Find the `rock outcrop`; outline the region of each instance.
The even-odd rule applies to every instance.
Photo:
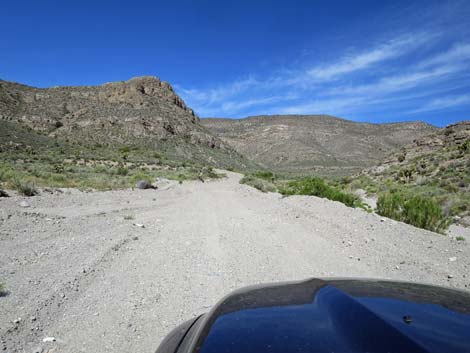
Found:
[[[184,139],[195,144],[200,144],[213,148],[224,148],[224,144],[205,130],[199,123],[199,119],[195,114],[174,91],[170,84],[155,77],[148,76],[133,78],[127,81],[108,83],[98,86],[60,87],[41,89],[4,81],[0,81],[0,119],[18,122],[53,137],[65,137],[69,139],[90,140],[96,141],[98,139],[103,143],[120,142],[124,143],[130,139],[152,137],[160,140],[173,139]]]

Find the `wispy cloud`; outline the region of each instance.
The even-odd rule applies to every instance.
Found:
[[[207,105],[215,103],[219,103],[225,100],[249,89],[252,89],[260,83],[252,77],[244,79],[237,80],[226,85],[220,86],[214,88],[206,89],[186,89],[176,84],[175,87],[182,95],[203,103]]]
[[[382,95],[400,91],[403,92],[412,88],[414,88],[424,84],[435,83],[447,78],[451,75],[461,71],[465,68],[465,66],[456,64],[452,64],[445,66],[441,66],[433,69],[417,71],[413,69],[406,73],[382,77],[375,82],[363,85],[354,85],[346,87],[341,87],[333,89],[330,93],[356,95]]]
[[[432,67],[438,65],[446,65],[450,62],[457,64],[458,63],[470,63],[470,44],[466,43],[459,43],[454,45],[451,49],[435,56],[429,59],[425,60],[418,65],[419,68],[425,68]]]
[[[461,82],[470,79],[470,42],[452,43],[445,49],[440,41],[440,35],[433,33],[414,33],[374,44],[367,49],[350,51],[346,54],[339,55],[336,61],[328,63],[317,62],[295,67],[263,77],[251,76],[209,89],[176,87],[185,100],[202,116],[229,116],[234,117],[256,113],[304,114],[315,113],[323,113],[339,115],[354,111],[370,111],[372,106],[387,105],[392,108],[393,102],[402,102],[407,100],[407,113],[416,113],[467,104],[468,95],[436,99],[435,94],[447,94],[450,88],[461,87],[470,89],[470,84]],[[414,100],[416,109],[408,109]]]
[[[403,37],[389,41],[367,51],[345,56],[338,62],[328,65],[316,67],[308,70],[307,73],[311,78],[322,80],[327,80],[336,78],[340,76],[366,69],[374,65],[402,56],[410,51],[415,49],[435,36],[421,34]]]
[[[411,111],[410,113],[417,113],[424,112],[439,111],[445,109],[454,109],[464,107],[470,107],[470,94],[460,95],[448,96],[440,98],[433,99],[427,102],[419,108]]]
[[[276,107],[275,113],[280,114],[319,114],[330,113],[334,111],[337,115],[347,111],[352,111],[357,109],[357,107],[364,103],[363,99],[359,97],[354,98],[352,97],[347,98],[335,98],[316,100],[310,101],[310,102],[293,105]]]

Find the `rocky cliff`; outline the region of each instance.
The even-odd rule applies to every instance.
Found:
[[[4,81],[0,81],[0,119],[19,122],[51,136],[66,136],[71,139],[98,139],[107,143],[115,141],[124,142],[128,139],[149,137],[161,139],[184,138],[193,143],[206,145],[210,147],[223,147],[221,141],[210,134],[199,124],[199,119],[194,113],[173,90],[170,84],[155,77],[137,77],[126,81],[109,83],[98,86],[60,87],[41,89]]]

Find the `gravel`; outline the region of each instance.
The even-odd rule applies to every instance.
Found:
[[[0,298],[0,351],[13,352],[57,351],[62,352],[153,352],[165,335],[179,323],[206,311],[224,295],[239,287],[257,283],[303,279],[311,277],[370,277],[422,282],[465,289],[470,287],[470,248],[466,241],[456,241],[454,237],[439,235],[337,203],[314,197],[295,196],[286,198],[274,193],[265,194],[238,182],[240,175],[227,172],[228,178],[210,182],[188,182],[152,192],[145,190],[129,190],[89,193],[75,191],[49,194],[28,198],[29,208],[20,207],[21,196],[0,199],[0,282],[4,282],[7,295]],[[125,220],[123,216],[130,213],[136,216],[134,220]]]

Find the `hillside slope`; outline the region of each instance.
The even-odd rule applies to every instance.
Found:
[[[233,147],[239,152],[268,168],[278,172],[298,174],[314,173],[323,174],[349,174],[375,164],[395,149],[411,142],[415,139],[437,131],[437,128],[422,122],[415,122],[384,124],[377,124],[359,123],[324,115],[313,115],[305,116],[293,115],[291,116],[259,116],[236,120],[232,119],[201,119],[202,124],[222,140]]]
[[[376,166],[364,170],[358,180],[361,180],[365,189],[382,191],[395,190],[411,194],[417,194],[435,198],[440,204],[447,215],[454,216],[456,222],[470,227],[470,121],[464,121],[451,125],[431,135],[417,139],[386,158],[383,162]]]
[[[194,113],[173,90],[170,84],[155,77],[138,77],[126,81],[109,83],[98,86],[68,87],[58,87],[42,89],[0,80],[0,120],[29,127],[43,135],[72,143],[113,147],[124,145],[138,146],[144,151],[151,153],[158,151],[171,159],[188,160],[196,160],[218,166],[244,166],[243,158],[230,147],[207,131],[200,123],[198,118]]]

